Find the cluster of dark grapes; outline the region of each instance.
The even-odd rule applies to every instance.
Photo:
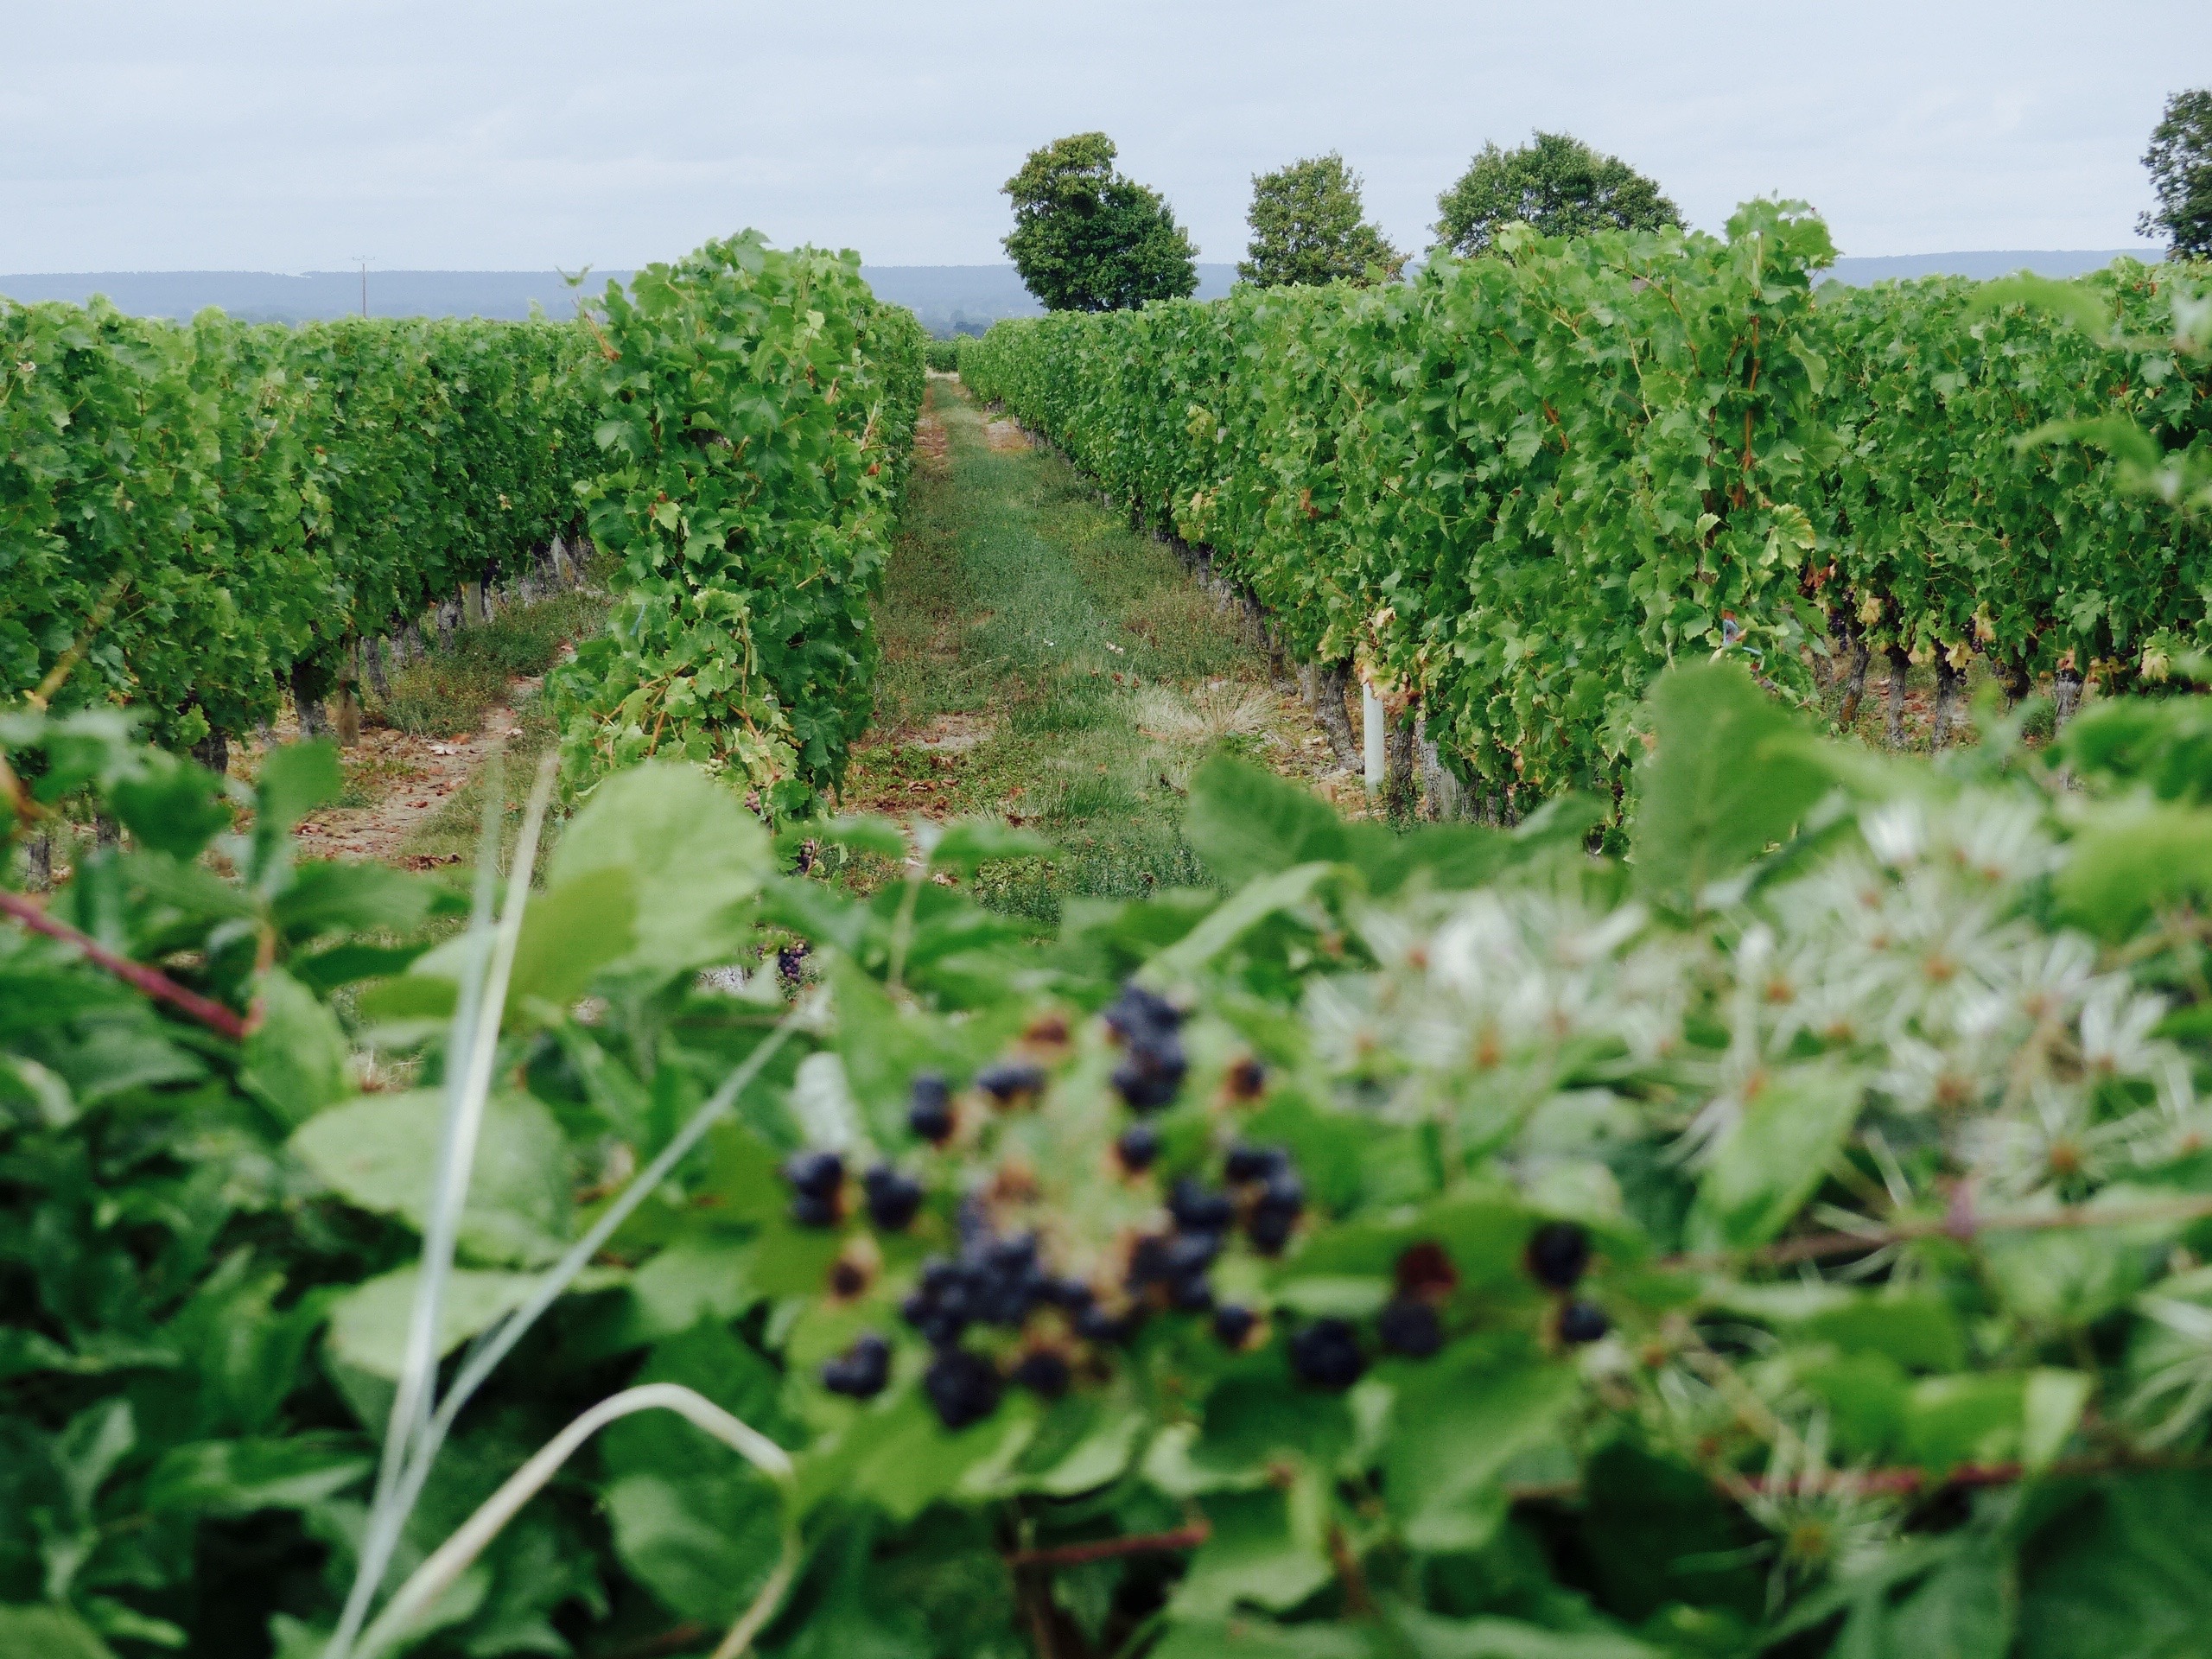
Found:
[[[782,1176],[793,1192],[791,1216],[800,1225],[815,1229],[837,1226],[845,1213],[846,1167],[842,1157],[835,1152],[815,1151],[796,1154],[783,1165]],[[868,1170],[861,1179],[868,1217],[876,1227],[891,1231],[903,1230],[917,1215],[925,1194],[920,1181],[887,1164],[879,1164]]]
[[[994,1362],[960,1345],[971,1325],[1020,1331],[1039,1307],[1058,1307],[1084,1335],[1106,1335],[1092,1288],[1081,1280],[1055,1276],[1040,1260],[1034,1235],[999,1236],[972,1205],[961,1217],[962,1249],[955,1258],[934,1257],[924,1262],[915,1288],[902,1304],[901,1314],[932,1347],[932,1359],[924,1376],[924,1389],[946,1428],[960,1428],[990,1414],[999,1403],[1004,1379]],[[1034,1346],[1025,1351],[1011,1371],[1011,1381],[1050,1400],[1065,1392],[1072,1376],[1065,1356],[1050,1347]]]
[[[1216,1302],[1211,1272],[1240,1220],[1249,1243],[1264,1255],[1281,1253],[1304,1209],[1304,1187],[1288,1153],[1281,1148],[1240,1146],[1229,1152],[1224,1165],[1224,1187],[1212,1188],[1185,1174],[1170,1186],[1166,1206],[1172,1225],[1167,1232],[1140,1237],[1132,1248],[1124,1287],[1142,1305],[1161,1306],[1183,1312],[1212,1312],[1217,1339],[1235,1350],[1247,1344],[1259,1321],[1255,1312],[1238,1304]],[[1139,1171],[1155,1157],[1158,1145],[1148,1126],[1140,1124],[1123,1133],[1116,1148],[1124,1166]]]
[[[1528,1272],[1541,1284],[1564,1297],[1557,1310],[1554,1328],[1560,1341],[1572,1346],[1594,1342],[1604,1337],[1611,1326],[1604,1312],[1590,1300],[1569,1296],[1587,1269],[1591,1256],[1590,1239],[1581,1228],[1567,1222],[1551,1222],[1541,1226],[1532,1236],[1524,1258]]]
[[[1211,1274],[1232,1234],[1240,1229],[1257,1254],[1276,1256],[1287,1247],[1304,1213],[1305,1186],[1291,1155],[1282,1147],[1239,1144],[1225,1155],[1217,1187],[1186,1173],[1172,1183],[1166,1200],[1170,1226],[1133,1243],[1125,1274],[1126,1312],[1109,1312],[1086,1281],[1056,1275],[1040,1259],[1034,1235],[1000,1236],[972,1199],[961,1211],[959,1254],[926,1261],[900,1313],[932,1349],[923,1390],[946,1428],[963,1428],[995,1411],[1008,1382],[1055,1399],[1071,1385],[1071,1366],[1061,1350],[1033,1340],[1009,1369],[963,1344],[971,1326],[1022,1332],[1039,1309],[1056,1309],[1078,1338],[1099,1344],[1125,1342],[1148,1310],[1211,1313],[1213,1334],[1231,1350],[1249,1347],[1263,1325],[1260,1312],[1216,1300]],[[1161,996],[1130,983],[1103,1016],[1122,1051],[1110,1081],[1132,1111],[1147,1116],[1173,1103],[1189,1073],[1179,1010]],[[1423,1360],[1440,1351],[1446,1338],[1440,1312],[1459,1281],[1447,1255],[1435,1244],[1415,1244],[1399,1259],[1395,1292],[1375,1319],[1372,1341],[1389,1353]],[[1527,1272],[1559,1297],[1553,1329],[1565,1344],[1595,1342],[1609,1327],[1601,1309],[1571,1294],[1591,1260],[1588,1236],[1569,1223],[1550,1223],[1535,1230],[1523,1259]],[[1311,1386],[1342,1392],[1364,1375],[1369,1356],[1359,1329],[1345,1319],[1319,1318],[1300,1325],[1286,1344],[1293,1373]],[[848,1170],[838,1154],[816,1151],[795,1155],[784,1166],[796,1220],[806,1226],[833,1227],[844,1217]],[[865,1400],[889,1382],[891,1348],[873,1332],[821,1368],[826,1389]],[[876,1164],[859,1179],[871,1222],[887,1231],[906,1228],[922,1204],[922,1184],[888,1164]],[[919,1140],[943,1147],[959,1128],[951,1090],[944,1077],[925,1073],[912,1082],[906,1125]],[[1048,1081],[1042,1067],[1026,1059],[988,1066],[975,1078],[976,1090],[1003,1109],[1038,1098]],[[1117,1136],[1115,1155],[1132,1177],[1150,1170],[1163,1147],[1158,1130],[1140,1120]],[[1225,1082],[1236,1098],[1256,1098],[1265,1082],[1257,1061],[1244,1060]]]
[[[1103,1016],[1124,1052],[1109,1080],[1131,1110],[1148,1114],[1169,1105],[1180,1091],[1190,1067],[1180,1034],[1183,1012],[1165,998],[1131,982]]]
[[[1442,1350],[1444,1333],[1438,1307],[1457,1285],[1457,1274],[1442,1249],[1431,1243],[1412,1246],[1398,1261],[1395,1293],[1377,1315],[1374,1336],[1382,1349],[1406,1357],[1426,1360]],[[1321,1318],[1304,1325],[1289,1338],[1287,1356],[1295,1376],[1313,1386],[1338,1393],[1351,1388],[1364,1372],[1368,1360],[1355,1325],[1340,1318]],[[1564,1295],[1574,1288],[1586,1270],[1592,1254],[1587,1233],[1572,1223],[1547,1223],[1534,1233],[1524,1257],[1525,1268],[1544,1287]],[[1610,1329],[1605,1313],[1587,1300],[1567,1299],[1559,1305],[1554,1326],[1560,1341],[1570,1345],[1596,1342]]]
[[[1265,1256],[1278,1255],[1285,1247],[1304,1209],[1304,1185],[1288,1154],[1281,1148],[1241,1147],[1231,1149],[1224,1162],[1225,1180],[1246,1194],[1245,1230],[1254,1249]]]

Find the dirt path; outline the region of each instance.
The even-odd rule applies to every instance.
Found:
[[[1215,747],[1227,746],[1303,782],[1348,810],[1366,806],[1360,776],[1339,765],[1293,683],[1281,677],[1237,609],[1211,598],[1168,549],[1100,506],[1096,491],[1053,452],[1033,446],[1014,422],[986,417],[953,378],[935,376],[917,443],[920,456],[878,609],[884,647],[874,728],[855,749],[841,809],[938,820],[982,813],[1039,829],[1066,851],[1057,871],[1015,871],[994,901],[1046,917],[1067,896],[1127,896],[1205,879],[1179,834],[1180,804],[1190,772]]]
[[[436,739],[378,728],[365,729],[359,745],[342,754],[348,785],[339,804],[319,810],[300,824],[295,834],[308,855],[376,860],[421,869],[458,861],[455,855],[410,853],[406,848],[481,768],[493,752],[524,734],[514,709],[504,704],[486,710],[477,732],[462,736]],[[514,681],[509,704],[537,692],[542,677]]]
[[[543,686],[542,675],[513,678],[505,701],[483,711],[475,731],[448,738],[421,735],[374,725],[365,726],[359,744],[340,751],[345,784],[340,800],[309,815],[295,830],[295,839],[303,857],[378,861],[419,871],[461,861],[461,855],[449,850],[425,850],[417,846],[467,791],[497,749],[518,760],[543,735],[527,727],[531,705]],[[229,775],[248,785],[257,776],[264,747],[257,736],[232,745]],[[277,746],[297,741],[302,732],[289,706],[270,728],[270,741]]]

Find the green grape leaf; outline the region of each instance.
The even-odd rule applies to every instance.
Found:
[[[1181,1618],[1217,1619],[1227,1617],[1244,1603],[1279,1611],[1298,1605],[1332,1578],[1316,1505],[1306,1492],[1266,1490],[1249,1493],[1215,1493],[1206,1498],[1205,1507],[1211,1530],[1171,1599],[1171,1612]]]
[[[1170,1622],[1159,1644],[1151,1650],[1151,1659],[1376,1659],[1384,1651],[1365,1630],[1334,1623],[1280,1624],[1247,1615],[1225,1622],[1216,1619],[1176,1618]]]
[[[343,986],[403,974],[426,950],[423,945],[382,945],[348,941],[310,956],[296,957],[287,964],[291,975],[319,995],[325,995]]]
[[[1493,1351],[1484,1344],[1465,1343],[1407,1376],[1401,1383],[1382,1458],[1386,1496],[1411,1548],[1426,1550],[1478,1549],[1493,1535],[1506,1514],[1502,1475],[1510,1459],[1558,1432],[1579,1391],[1573,1368]]]
[[[1332,862],[1345,859],[1350,848],[1344,823],[1327,804],[1303,789],[1250,764],[1218,753],[1205,760],[1192,774],[1183,825],[1183,835],[1225,887],[1235,889],[1256,878],[1319,861]]]
[[[0,1654],[21,1656],[21,1659],[117,1659],[113,1652],[94,1631],[69,1610],[57,1606],[0,1604]]]
[[[302,864],[271,905],[271,916],[288,939],[300,943],[333,932],[382,930],[407,933],[452,901],[449,892],[415,876],[374,863],[329,861]]]
[[[142,772],[119,781],[109,793],[118,817],[143,846],[186,862],[195,860],[217,834],[230,828],[232,816],[221,780],[200,766],[153,751]]]
[[[676,1615],[724,1624],[748,1605],[775,1562],[781,1523],[776,1486],[744,1459],[673,1414],[655,1411],[623,1419],[602,1433],[602,1454],[610,1479],[605,1495],[618,1554],[627,1569]],[[695,1389],[759,1431],[790,1438],[778,1404],[781,1379],[776,1369],[716,1320],[706,1319],[658,1345],[636,1382],[677,1383]]]
[[[727,790],[692,766],[654,761],[603,780],[564,830],[548,867],[549,891],[608,868],[626,871],[634,885],[636,946],[620,960],[627,965],[662,974],[733,960],[742,952],[746,938],[742,909],[771,874],[774,855],[768,834]]]
[[[527,1096],[498,1093],[486,1103],[457,1244],[465,1256],[480,1265],[540,1265],[558,1255],[568,1235],[571,1211],[571,1161],[565,1140],[548,1109]],[[366,1096],[319,1114],[294,1132],[290,1150],[348,1201],[365,1210],[400,1217],[419,1231],[426,1225],[446,1109],[442,1090]]]
[[[1775,843],[1786,841],[1830,786],[1826,771],[1789,743],[1797,724],[1732,663],[1675,668],[1656,681],[1647,705],[1656,743],[1638,769],[1632,861],[1638,890],[1681,907],[1695,906],[1712,884],[1737,872]]]
[[[582,995],[600,968],[628,956],[637,945],[637,880],[631,870],[610,865],[575,876],[532,898],[524,912],[510,983],[511,1006],[532,999],[558,1007]]]
[[[1796,1329],[1808,1338],[1832,1343],[1847,1353],[1878,1352],[1905,1369],[1936,1371],[1959,1370],[1967,1363],[1965,1339],[1956,1309],[1937,1294],[1908,1290],[1851,1294],[1804,1319]]]
[[[264,880],[289,851],[290,830],[312,810],[338,798],[344,786],[336,744],[320,741],[283,745],[264,755],[257,781],[254,831],[256,878]]]
[[[1395,1632],[1403,1638],[1414,1659],[1662,1659],[1662,1650],[1621,1632],[1600,1628],[1559,1630],[1507,1618],[1445,1618],[1410,1606],[1393,1606],[1389,1616]]]
[[[2212,894],[2212,813],[2175,806],[2113,809],[2094,816],[2069,846],[2067,862],[2054,879],[2054,889],[2063,918],[2112,942],[2125,938],[2139,930],[2154,912]]]
[[[2202,1522],[2212,1508],[2212,1478],[2199,1470],[2124,1474],[2091,1488],[2066,1491],[2075,1501],[2028,1540],[2019,1561],[2021,1659],[2111,1659],[2112,1655],[2145,1656],[2146,1659],[2183,1659],[2202,1649],[2203,1609],[2212,1605],[2212,1539]]]
[[[279,967],[258,976],[255,995],[261,1011],[260,1022],[245,1040],[241,1082],[289,1123],[302,1123],[351,1091],[351,1048],[334,1014],[306,987]]]
[[[418,1268],[410,1266],[357,1284],[332,1305],[328,1343],[335,1358],[372,1376],[393,1382],[400,1376],[412,1305],[419,1281]],[[436,1348],[441,1357],[493,1324],[526,1299],[537,1281],[533,1274],[461,1268],[449,1274],[442,1307]]]
[[[317,1507],[363,1478],[372,1466],[358,1445],[339,1437],[310,1435],[282,1440],[261,1439],[193,1442],[170,1447],[148,1476],[143,1501],[150,1514],[239,1516],[270,1509],[306,1510]]]
[[[2076,1427],[2093,1389],[2092,1379],[2081,1372],[2047,1368],[2026,1371],[1988,1371],[1925,1378],[1914,1385],[1907,1403],[1904,1440],[1909,1458],[1936,1476],[1963,1464],[1999,1465],[2015,1459],[2033,1469],[2046,1466],[2059,1454]]]

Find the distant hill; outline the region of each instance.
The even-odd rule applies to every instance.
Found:
[[[980,333],[998,318],[1041,315],[1044,308],[1025,289],[1011,264],[943,266],[863,266],[863,275],[879,296],[912,308],[927,330],[940,338],[960,333]],[[1226,295],[1235,280],[1234,264],[1198,264],[1198,298],[1210,299]]]
[[[81,303],[95,294],[104,295],[119,308],[133,315],[185,318],[213,306],[245,321],[294,322],[359,314],[363,283],[359,270],[285,274],[242,271],[110,272],[0,276],[0,293],[20,301],[57,300]],[[366,280],[370,314],[391,316],[470,315],[512,319],[528,317],[534,302],[555,317],[574,315],[574,289],[556,272],[370,270]],[[609,277],[626,281],[629,271],[592,272],[587,285],[600,289]]]
[[[0,275],[0,294],[23,302],[55,300],[80,304],[97,293],[130,314],[185,319],[212,305],[245,321],[296,322],[358,314],[362,308],[362,274],[354,270],[283,274],[242,271],[118,272]],[[373,315],[461,315],[517,319],[529,316],[533,302],[554,317],[573,315],[575,291],[556,272],[387,270],[372,269],[367,275],[367,309]],[[1009,265],[863,267],[863,274],[880,297],[912,308],[931,334],[979,333],[1000,317],[1039,315],[1041,310]],[[1235,278],[1232,264],[1200,264],[1199,296],[1210,298],[1226,293]],[[585,286],[597,291],[609,279],[627,281],[631,271],[592,271]]]
[[[2025,270],[2050,278],[2069,277],[2100,269],[2123,257],[2154,262],[2164,257],[2161,249],[2144,244],[2133,248],[2100,251],[1981,251],[1884,257],[1849,257],[1839,258],[1826,276],[1852,286],[1865,286],[1884,281],[1911,279],[1933,275],[1958,275],[1984,280]]]
[[[296,322],[356,314],[361,309],[361,274],[355,270],[285,274],[240,271],[104,272],[0,276],[0,294],[22,301],[58,300],[80,303],[96,293],[135,315],[184,318],[212,305],[245,321]],[[516,319],[530,315],[533,304],[556,318],[573,315],[575,291],[556,272],[372,270],[367,275],[367,308],[373,315],[463,315]],[[1008,264],[863,267],[863,274],[880,296],[912,309],[928,330],[938,336],[981,332],[997,318],[1039,315],[1041,309]],[[2057,278],[2097,269],[2120,257],[2157,257],[2155,248],[2122,250],[1970,251],[1840,259],[1827,275],[1852,286],[1944,273],[1985,278],[2024,270]],[[1236,278],[1231,264],[1200,264],[1198,297],[1225,295]],[[592,271],[585,284],[594,290],[632,272]]]

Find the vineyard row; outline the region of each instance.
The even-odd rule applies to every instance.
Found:
[[[882,556],[920,397],[923,335],[909,313],[874,302],[849,257],[772,251],[747,233],[609,287],[575,323],[364,319],[289,327],[243,324],[211,311],[184,325],[125,316],[109,306],[0,303],[0,698],[52,695],[57,708],[105,702],[136,707],[170,745],[207,744],[270,718],[284,688],[317,698],[346,671],[357,640],[401,629],[461,587],[526,573],[556,539],[588,528],[619,559],[614,626],[553,688],[572,760],[585,766],[671,744],[698,760],[741,764],[750,781],[796,798],[836,775],[873,672],[866,595]]]
[[[1202,545],[1266,607],[1284,645],[1303,662],[1351,666],[1487,795],[1616,785],[1637,744],[1632,727],[1647,686],[1669,660],[1736,651],[1782,690],[1809,700],[1829,664],[1862,687],[1868,664],[1935,664],[1940,702],[1954,700],[1977,652],[2018,692],[2041,676],[2157,681],[2181,651],[2207,644],[2212,537],[2148,493],[2120,488],[2113,461],[2091,446],[2019,442],[2049,421],[2125,416],[2169,449],[2212,448],[2206,378],[2175,358],[2175,298],[2197,281],[2186,269],[2123,264],[2082,283],[2116,327],[2101,335],[1955,278],[1815,295],[1814,274],[1834,257],[1825,226],[1794,206],[1752,202],[1718,237],[1669,232],[1554,239],[1510,232],[1496,257],[1437,262],[1408,285],[1236,290],[1224,300],[1000,323],[961,357],[969,385],[1043,432],[1153,525]]]

